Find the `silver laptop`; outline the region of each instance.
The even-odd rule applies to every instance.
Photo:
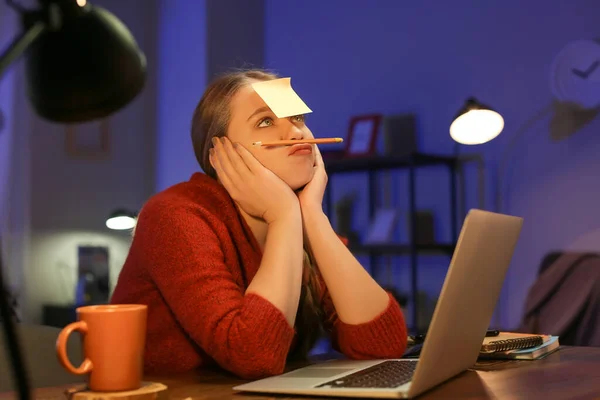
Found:
[[[302,368],[280,375],[237,386],[233,390],[251,392],[343,397],[410,398],[420,394],[472,367],[476,361],[498,299],[508,267],[522,227],[522,218],[473,209],[469,211],[462,228],[427,334],[419,359],[371,360],[367,361],[345,360],[334,360]]]

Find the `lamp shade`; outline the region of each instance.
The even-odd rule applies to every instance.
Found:
[[[490,141],[499,135],[504,127],[504,119],[500,114],[489,107],[479,102],[474,98],[469,98],[462,109],[458,113],[454,120],[450,126],[450,135],[452,139],[461,144],[472,145],[482,144]]]
[[[106,225],[109,229],[116,230],[126,230],[133,229],[137,222],[135,213],[124,209],[119,209],[112,212],[106,221]]]
[[[60,20],[58,29],[46,29],[26,53],[26,70],[28,85],[28,96],[36,112],[42,117],[55,122],[70,123],[87,121],[105,117],[127,105],[140,93],[146,81],[146,60],[131,33],[123,23],[109,11],[81,0],[40,0],[45,9],[53,7],[59,10]],[[26,29],[35,23],[35,18],[25,16],[24,22]]]

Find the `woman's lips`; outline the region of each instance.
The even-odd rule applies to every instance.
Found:
[[[290,156],[295,155],[304,155],[311,154],[312,152],[312,145],[308,144],[298,144],[290,147],[288,155]]]

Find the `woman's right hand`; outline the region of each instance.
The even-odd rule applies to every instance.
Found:
[[[265,167],[245,148],[240,144],[232,144],[228,138],[213,138],[213,146],[210,150],[210,161],[219,179],[234,201],[248,214],[264,220],[269,224],[295,211],[299,211],[299,203],[297,197],[288,185],[271,171]]]

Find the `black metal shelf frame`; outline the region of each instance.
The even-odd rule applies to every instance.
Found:
[[[373,157],[363,157],[325,160],[326,171],[329,177],[340,173],[359,172],[367,172],[369,198],[368,205],[370,221],[374,218],[377,194],[376,181],[376,173],[383,170],[402,169],[408,169],[408,186],[410,226],[410,239],[408,244],[364,245],[350,245],[350,250],[354,253],[368,253],[371,266],[375,265],[375,257],[383,255],[409,255],[411,278],[410,285],[411,291],[412,325],[413,329],[418,329],[418,298],[417,294],[418,286],[417,271],[419,254],[436,254],[452,256],[457,239],[458,210],[457,171],[459,161],[458,157],[442,156],[420,153],[415,153],[406,157],[379,156]],[[417,229],[416,206],[416,169],[427,166],[442,166],[447,168],[450,178],[450,201],[451,205],[450,220],[452,242],[429,245],[420,245],[415,242]],[[333,211],[331,188],[330,184],[325,193],[326,210],[331,215]]]

